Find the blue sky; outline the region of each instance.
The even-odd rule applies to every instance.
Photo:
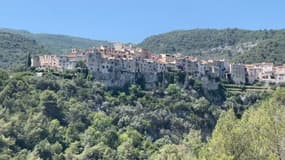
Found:
[[[139,42],[151,35],[162,33],[174,30],[201,28],[239,28],[256,30],[259,29],[274,29],[285,28],[285,0],[187,0],[88,0],[9,0],[1,1],[0,10],[0,28],[6,28],[23,29],[38,33],[47,33],[64,34],[102,40],[129,42]]]

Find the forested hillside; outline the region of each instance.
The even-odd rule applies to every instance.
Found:
[[[226,111],[233,107],[235,116],[240,117],[249,108],[253,108],[248,112],[253,112],[255,108],[250,106],[258,103],[267,96],[266,92],[228,92],[224,90],[219,90],[219,95],[225,96],[220,102],[212,101],[210,97],[205,97],[199,82],[194,81],[186,88],[181,88],[179,83],[171,84],[167,87],[148,91],[144,90],[139,86],[133,85],[123,90],[104,88],[101,84],[90,81],[87,75],[80,71],[76,71],[76,77],[70,77],[51,72],[44,73],[44,77],[38,77],[32,72],[9,73],[0,69],[0,159],[82,159],[135,159],[183,159],[190,159],[200,156],[200,150],[210,137],[218,119]],[[222,118],[215,130],[212,139],[209,143],[209,147],[220,143],[215,137],[220,134],[230,135],[230,131],[219,131],[219,127],[225,123],[232,123],[237,126],[239,120],[223,122]],[[236,139],[226,139],[228,143]],[[212,153],[205,151],[205,156]],[[281,97],[280,103],[284,102]]]
[[[62,54],[68,52],[73,48],[78,48],[85,49],[96,46],[105,45],[110,45],[110,42],[107,41],[93,40],[90,39],[77,37],[64,35],[48,34],[37,34],[22,30],[4,29],[0,29],[0,31],[12,33],[17,34],[19,34],[30,39],[37,40],[35,41],[42,45],[50,52],[56,54]]]
[[[243,114],[242,118],[238,119],[235,115],[233,110],[229,110],[228,112],[222,114],[219,119],[212,136],[207,143],[202,142],[198,133],[193,132],[184,138],[183,142],[177,145],[168,145],[161,148],[154,155],[155,159],[165,160],[180,159],[209,160],[254,160],[252,159],[261,160],[283,160],[285,156],[285,147],[284,143],[285,133],[285,89],[279,89],[270,98],[265,100],[261,105],[251,108]]]
[[[280,64],[285,62],[285,56],[284,52],[285,48],[285,30],[263,30],[255,31],[235,29],[226,29],[222,30],[208,29],[197,29],[193,30],[188,30],[176,31],[158,35],[152,36],[146,39],[138,45],[157,53],[176,53],[178,52],[190,55],[198,56],[204,58],[224,58],[232,60],[236,62],[249,63],[259,62],[266,61],[270,61],[275,63]]]
[[[21,69],[25,66],[25,62],[27,62],[28,54],[40,54],[47,53],[47,52],[44,48],[44,47],[34,40],[25,37],[21,35],[7,32],[1,32],[0,30],[0,68],[6,68],[16,70]]]
[[[56,54],[63,54],[69,52],[72,48],[76,48],[85,49],[96,46],[105,45],[109,45],[110,43],[106,41],[102,41],[92,40],[81,38],[61,35],[43,34],[34,34],[26,31],[18,30],[4,29],[0,29],[0,68],[4,68],[8,69],[15,70],[23,69],[27,60],[27,55]]]
[[[269,61],[277,64],[281,64],[285,63],[285,56],[284,52],[285,48],[285,30],[266,30],[254,31],[235,29],[216,30],[212,29],[195,29],[197,30],[180,31],[176,31],[154,36],[147,38],[141,43],[137,45],[149,49],[155,53],[175,53],[179,52],[183,54],[191,55],[209,59],[209,58],[220,59],[225,58],[235,62],[250,63]],[[91,47],[102,45],[111,45],[111,43],[106,41],[101,41],[63,35],[41,34],[34,34],[26,31],[6,29],[0,29],[0,57],[0,67],[16,70],[23,67],[25,63],[24,60],[28,53],[32,54],[46,54],[50,53],[57,54],[63,54],[68,52],[72,48],[76,48],[85,49]]]

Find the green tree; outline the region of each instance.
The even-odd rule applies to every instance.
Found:
[[[169,84],[167,88],[166,89],[167,93],[171,95],[175,95],[180,93],[181,89],[175,84]]]
[[[57,143],[52,144],[48,141],[46,140],[44,140],[35,146],[34,152],[42,159],[50,160],[52,159],[59,160],[63,158],[63,155],[61,154],[63,149],[61,144],[56,142]]]
[[[118,146],[117,150],[118,160],[133,159],[139,159],[139,153],[138,149],[137,149],[133,146],[132,142],[128,141],[126,141],[122,143]]]
[[[169,145],[165,145],[161,148],[149,158],[152,160],[189,160],[187,159],[191,160],[191,157],[186,157],[185,153],[186,149],[186,147],[182,145],[181,145],[167,144]]]
[[[87,66],[85,62],[83,61],[79,61],[77,62],[75,67],[76,67],[79,73],[81,73],[82,78],[85,78],[83,79],[87,78],[88,74],[89,71]]]
[[[92,124],[95,129],[99,131],[104,131],[111,127],[112,127],[112,119],[109,117],[103,112],[96,112],[94,115],[93,122]]]
[[[116,159],[116,152],[106,145],[102,143],[100,143],[92,147],[86,146],[84,150],[80,156],[79,155],[79,159],[83,159],[98,160],[98,159],[103,160]]]
[[[40,106],[44,107],[43,108],[43,114],[50,118],[54,119],[63,120],[63,115],[62,115],[60,107],[58,105],[57,100],[57,96],[54,92],[49,90],[44,90],[46,91],[43,91],[40,97]]]
[[[238,159],[242,160],[259,159],[282,159],[284,156],[284,150],[285,124],[285,116],[284,118],[285,110],[285,90],[277,90],[270,99],[262,103],[260,107],[256,109],[252,108],[247,111],[240,120],[235,117],[233,110],[231,110],[223,115],[218,122],[212,137],[209,143],[205,148],[202,153],[204,159],[222,159],[226,157],[228,159]]]
[[[4,85],[5,83],[4,82],[9,79],[9,75],[8,72],[4,71],[6,70],[0,69],[0,87]]]
[[[26,62],[27,60],[26,65],[27,68],[31,67],[31,54],[29,52],[27,55],[27,59]]]

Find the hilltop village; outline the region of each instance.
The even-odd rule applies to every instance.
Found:
[[[276,66],[272,63],[244,64],[240,64],[230,63],[224,60],[203,60],[190,56],[185,56],[179,53],[174,55],[164,54],[153,54],[147,50],[129,45],[129,46],[119,43],[115,43],[112,47],[106,46],[94,47],[81,52],[79,49],[72,49],[71,53],[64,55],[45,55],[32,57],[31,62],[32,67],[44,69],[69,70],[75,69],[78,62],[83,62],[94,75],[96,81],[99,81],[109,87],[114,86],[120,87],[128,83],[134,83],[138,79],[138,75],[142,75],[149,87],[153,87],[158,80],[161,74],[174,72],[178,71],[190,76],[194,76],[202,79],[206,77],[214,79],[217,78],[230,81],[236,84],[252,84],[258,81],[270,83],[280,83],[285,82],[285,65],[281,66]]]

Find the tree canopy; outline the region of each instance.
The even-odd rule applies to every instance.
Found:
[[[283,131],[278,129],[284,125],[282,117],[283,113],[284,92],[280,91],[274,94],[268,102],[263,102],[262,107],[257,107],[261,99],[268,97],[265,93],[255,93],[251,92],[224,94],[225,98],[218,103],[203,95],[198,86],[194,84],[184,89],[180,83],[170,84],[165,88],[159,88],[152,90],[145,90],[136,85],[129,86],[126,90],[108,89],[99,83],[95,83],[80,75],[74,78],[70,79],[44,72],[43,77],[37,77],[31,72],[9,73],[1,69],[0,78],[0,159],[123,159],[208,159],[212,157],[225,159],[234,157],[240,152],[242,158],[254,153],[260,157],[276,157],[283,152],[277,142],[283,138]],[[256,147],[261,145],[266,152],[262,152]],[[262,135],[258,135],[257,130],[261,131]],[[261,139],[265,140],[263,145]]]
[[[155,53],[169,53],[167,54],[180,53],[195,56],[208,59],[210,58],[217,59],[222,59],[226,58],[235,62],[247,63],[268,62],[273,62],[277,64],[285,64],[285,58],[283,53],[285,44],[285,30],[261,30],[255,31],[236,29],[224,29],[220,30],[214,29],[195,29],[193,30],[187,30],[175,31],[163,34],[157,35],[152,36],[147,38],[141,43],[138,45],[148,49]]]

